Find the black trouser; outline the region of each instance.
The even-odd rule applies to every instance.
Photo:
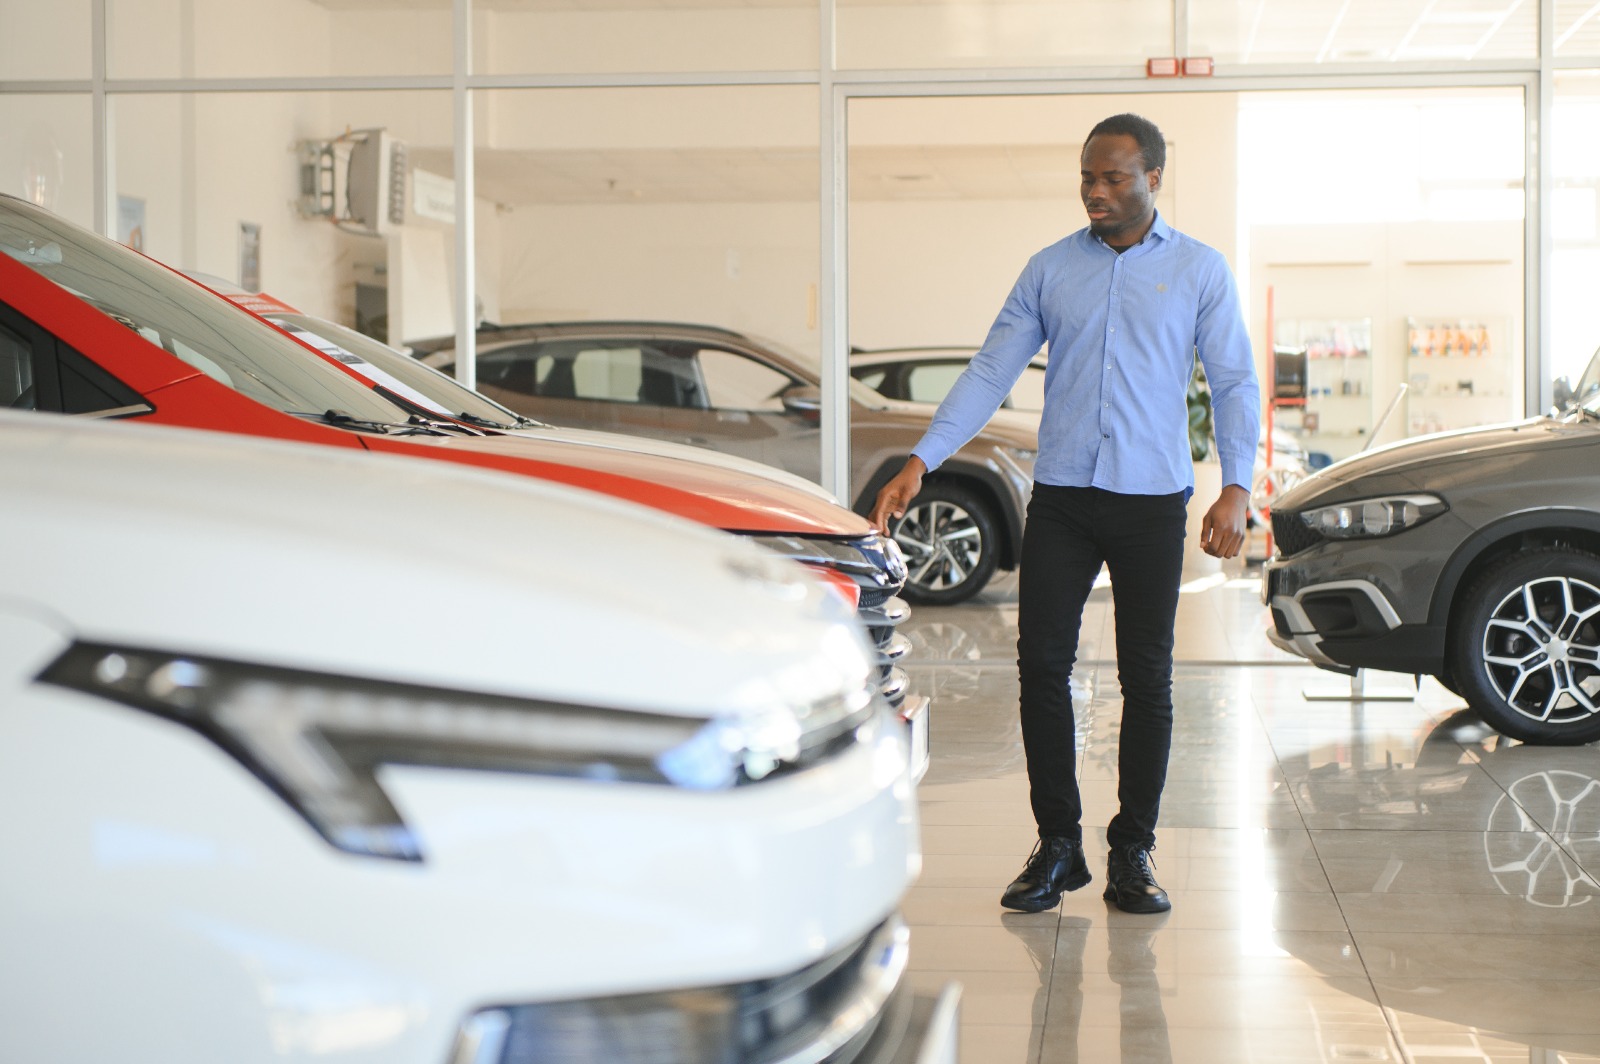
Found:
[[[1125,495],[1098,489],[1035,484],[1028,509],[1019,581],[1019,659],[1021,719],[1033,810],[1040,834],[1081,839],[1082,808],[1075,768],[1074,716],[1068,682],[1076,659],[1083,609],[1102,563],[1109,569],[1115,613],[1116,653],[1123,704],[1119,750],[1119,810],[1107,831],[1109,845],[1153,846],[1171,742],[1172,718],[1171,686],[1175,620],[1184,548],[1187,493],[1157,496]]]

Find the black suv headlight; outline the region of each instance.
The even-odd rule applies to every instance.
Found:
[[[378,782],[379,765],[402,764],[574,777],[609,782],[653,783],[697,790],[720,790],[812,764],[866,737],[879,708],[866,687],[818,704],[742,716],[690,717],[549,702],[362,679],[145,649],[78,643],[45,669],[38,681],[105,698],[188,726],[218,745],[276,792],[334,846],[352,854],[421,861],[420,845]]]
[[[1299,516],[1306,526],[1323,537],[1334,539],[1375,538],[1394,534],[1415,527],[1448,510],[1447,504],[1438,497],[1428,494],[1409,494],[1362,499],[1302,511]]]

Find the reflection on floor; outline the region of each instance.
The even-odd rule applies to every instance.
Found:
[[[916,984],[931,989],[952,978],[964,983],[963,1060],[971,1064],[1229,1062],[1464,1061],[1594,1064],[1600,1053],[1600,748],[1539,749],[1499,740],[1430,679],[1407,701],[1350,700],[1348,680],[1301,665],[1268,644],[1255,573],[1200,575],[1186,584],[1178,622],[1175,742],[1154,861],[1175,909],[1160,917],[1126,915],[1103,903],[1104,826],[1114,812],[1118,702],[1109,588],[1092,593],[1075,680],[1087,847],[1096,881],[1048,913],[1010,914],[997,906],[1001,890],[1020,868],[1034,840],[1016,711],[1014,578],[1002,578],[969,605],[917,609],[906,630],[916,646],[910,669],[917,688],[933,696],[933,764],[920,792],[926,864],[907,902]],[[1403,678],[1378,675],[1374,680],[1393,690]]]

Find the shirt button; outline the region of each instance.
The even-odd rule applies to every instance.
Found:
[[[1115,332],[1115,327],[1113,326],[1112,325],[1109,329],[1110,332]]]

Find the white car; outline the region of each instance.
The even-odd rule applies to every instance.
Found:
[[[895,911],[921,860],[905,733],[869,692],[869,650],[841,604],[795,566],[743,541],[592,495],[463,467],[179,429],[0,413],[0,811],[0,1060],[480,1064],[676,1061],[953,1061],[955,994],[913,999],[903,980],[909,937]],[[462,549],[413,532],[418,512],[477,513],[483,527],[518,527],[518,537],[481,536]]]

